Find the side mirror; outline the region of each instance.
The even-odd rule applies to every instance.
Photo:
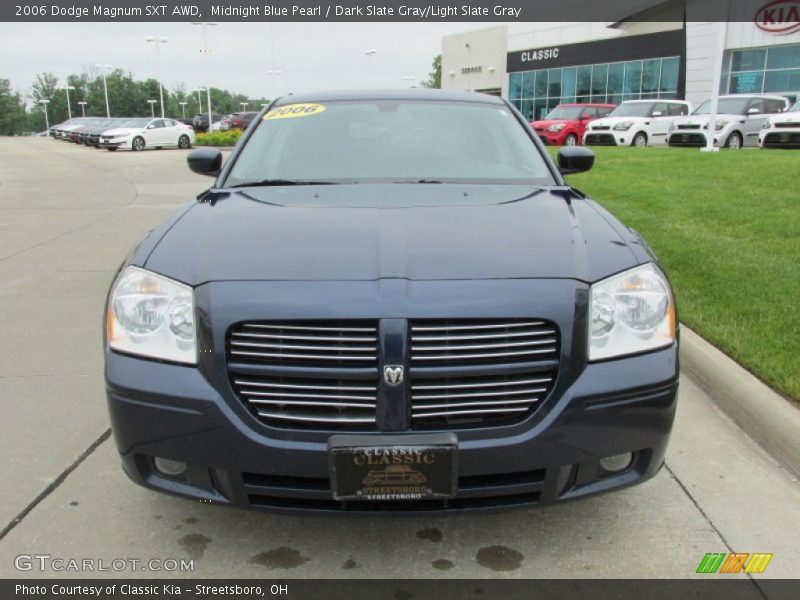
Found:
[[[584,172],[590,170],[594,163],[595,157],[592,151],[585,147],[573,146],[564,146],[558,153],[557,160],[559,171],[564,175]]]
[[[757,108],[756,107],[752,107],[748,109],[747,113],[750,115],[756,114],[760,114],[761,111]]]
[[[652,113],[652,117],[659,117],[663,116],[663,113],[660,111],[655,111]]]
[[[193,172],[204,175],[215,177],[219,174],[222,164],[222,154],[220,150],[212,148],[197,148],[189,153],[187,157],[187,162],[189,167]]]

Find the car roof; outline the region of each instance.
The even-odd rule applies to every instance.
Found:
[[[729,98],[762,98],[780,100],[788,102],[790,101],[784,96],[767,94],[755,93],[743,93],[741,94],[732,94],[722,95],[718,96],[718,99]]]
[[[283,96],[275,101],[275,106],[281,106],[291,104],[313,102],[364,100],[407,100],[473,102],[502,105],[506,104],[500,97],[474,92],[448,91],[413,88],[393,90],[375,90],[327,91]]]
[[[605,107],[616,107],[617,105],[610,103],[562,103],[556,106],[559,107]]]
[[[653,102],[673,103],[678,104],[689,104],[689,102],[685,100],[665,99],[641,99],[637,100],[625,100],[622,104]]]

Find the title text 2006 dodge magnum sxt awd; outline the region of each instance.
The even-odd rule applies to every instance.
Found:
[[[594,158],[586,148],[563,148],[556,167],[519,113],[502,99],[478,94],[407,90],[401,92],[337,93],[284,97],[261,113],[224,166],[218,150],[198,149],[188,156],[192,170],[217,177],[213,186],[148,235],[126,259],[111,289],[107,311],[106,378],[113,432],[127,475],[149,488],[221,503],[274,509],[396,511],[480,509],[552,503],[638,483],[654,475],[662,465],[675,410],[678,363],[675,305],[668,281],[642,239],[591,200],[565,184],[562,174],[590,169]]]

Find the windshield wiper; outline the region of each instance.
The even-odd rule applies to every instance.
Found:
[[[264,180],[241,183],[226,187],[234,188],[255,187],[284,186],[305,185],[336,185],[336,182],[328,181],[310,181],[300,180],[278,179],[264,179]]]

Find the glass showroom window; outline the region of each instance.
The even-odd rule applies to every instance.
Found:
[[[728,51],[723,63],[723,75],[721,89],[722,93],[771,93],[797,95],[800,90],[800,44],[791,45]]]
[[[609,63],[511,73],[509,77],[509,99],[522,113],[529,120],[541,119],[559,103],[609,103],[618,104],[624,100],[639,99],[677,99],[679,60],[678,56],[656,59]]]

